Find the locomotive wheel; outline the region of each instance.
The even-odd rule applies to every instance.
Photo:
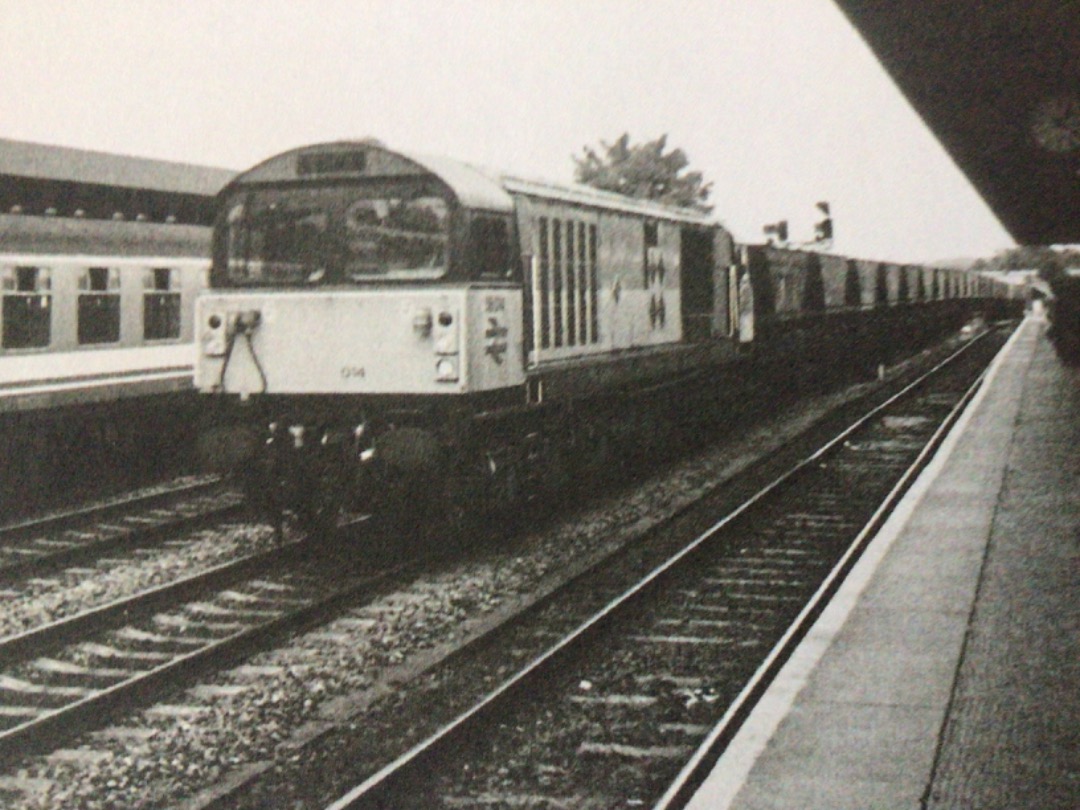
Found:
[[[491,484],[491,494],[488,504],[488,512],[493,520],[491,529],[507,533],[514,531],[518,526],[525,503],[525,495],[520,464],[517,460],[513,460],[500,469]]]
[[[480,517],[486,512],[483,494],[483,482],[482,471],[462,468],[446,477],[437,493],[433,511],[432,530],[444,534],[443,542],[448,541],[456,545],[467,544],[481,536],[484,531],[484,524]]]
[[[395,473],[382,478],[379,503],[372,516],[372,526],[378,539],[380,553],[395,557],[455,548],[470,542],[482,532],[480,517],[483,510],[479,507],[474,479],[458,475],[447,475],[434,482],[429,475]]]
[[[599,482],[611,477],[613,466],[613,441],[605,425],[588,422],[578,436],[573,449],[574,471],[586,481]]]
[[[262,459],[236,472],[243,494],[245,503],[250,511],[259,519],[264,519],[271,523],[280,537],[284,522],[287,499],[288,485],[279,473],[277,465],[268,459]]]
[[[424,489],[411,480],[412,477],[404,474],[387,472],[379,477],[379,497],[373,505],[369,524],[376,546],[372,551],[379,560],[390,561],[399,559],[418,549],[424,533],[423,528],[427,510],[424,506]]]
[[[309,462],[301,476],[298,486],[296,509],[297,519],[308,540],[318,542],[332,539],[345,505],[348,494],[350,462],[341,445],[323,445]]]
[[[319,542],[329,540],[336,528],[342,510],[343,502],[338,492],[314,482],[306,492],[297,506],[296,514],[299,526],[309,542]]]

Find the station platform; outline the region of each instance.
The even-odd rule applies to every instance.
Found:
[[[1032,809],[1080,808],[1080,479],[1080,370],[1062,365],[1045,336],[1045,320],[1029,315],[997,358],[984,385],[933,460],[865,552],[834,599],[785,666],[688,805],[691,810],[894,810],[901,808]]]
[[[122,398],[152,396],[192,390],[195,351],[192,342],[154,346],[86,348],[76,351],[10,355],[0,359],[0,412],[49,410],[64,406],[94,403],[110,403]]]

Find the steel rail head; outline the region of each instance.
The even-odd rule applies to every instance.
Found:
[[[866,413],[821,447],[779,475],[673,555],[539,656],[531,661],[462,714],[372,774],[329,805],[323,810],[349,810],[377,800],[393,790],[392,780],[408,768],[418,764],[474,721],[495,708],[501,700],[527,681],[534,673],[556,659],[598,628],[619,609],[647,589],[718,534],[722,529],[799,473],[807,469],[827,453],[838,447],[857,430],[953,363],[989,333],[969,342]],[[883,505],[876,510],[871,520],[853,542],[853,546],[863,545],[888,509]],[[893,498],[896,491],[905,491],[915,474],[909,469],[888,497]],[[943,424],[936,430],[931,440],[935,449],[948,430]],[[915,464],[922,466],[933,451],[928,445],[921,451]],[[965,395],[963,405],[973,396],[982,380],[982,375]],[[950,415],[951,419],[963,409],[959,404]],[[844,556],[844,564],[850,564],[852,552]],[[836,579],[831,574],[828,583],[831,587]],[[809,608],[800,613],[801,617],[816,608]]]

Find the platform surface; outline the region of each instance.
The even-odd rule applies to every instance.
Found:
[[[895,810],[899,808],[1023,809],[1080,808],[1080,400],[1080,369],[1063,367],[1044,335],[1046,322],[1034,316],[1026,320],[998,358],[983,389],[770,688],[688,806],[694,810]]]
[[[42,351],[8,355],[0,358],[0,412],[45,410],[65,405],[110,402],[120,398],[158,395],[192,390],[195,352],[192,342],[133,347],[85,347],[77,351],[61,352]]]

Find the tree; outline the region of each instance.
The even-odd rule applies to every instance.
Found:
[[[602,141],[599,150],[586,146],[582,157],[574,156],[576,181],[584,184],[632,197],[654,200],[662,203],[695,208],[704,212],[712,211],[712,206],[706,204],[713,184],[704,182],[702,173],[694,171],[683,173],[690,163],[683,150],[677,148],[665,154],[667,134],[652,141],[631,145],[629,133],[625,133],[611,145]]]
[[[1080,267],[1080,251],[1069,248],[1058,248],[1047,246],[1020,246],[1000,252],[989,259],[979,259],[970,268],[975,271],[989,271],[1037,270],[1044,279],[1050,280],[1063,273],[1065,269]]]

